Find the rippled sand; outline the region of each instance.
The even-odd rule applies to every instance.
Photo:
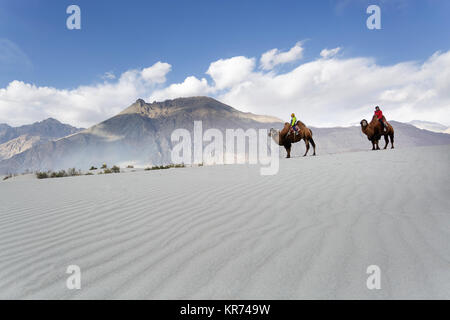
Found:
[[[425,298],[450,299],[450,145],[393,150],[360,152],[281,160],[279,174],[272,176],[260,176],[258,166],[233,165],[134,172],[44,180],[15,178],[0,182],[0,299],[91,299],[129,298],[144,299],[348,299],[406,299]],[[66,285],[66,267],[73,264],[80,266],[82,274],[82,290],[67,290]],[[368,290],[366,268],[374,264],[381,268],[381,290]]]

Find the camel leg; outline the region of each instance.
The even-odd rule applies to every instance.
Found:
[[[306,147],[306,151],[304,155],[305,156],[306,156],[308,152],[310,147],[309,142],[306,138],[304,139]]]
[[[394,134],[390,134],[391,148],[392,149],[394,149]]]
[[[285,145],[285,147],[287,154],[286,158],[290,158],[291,146],[291,144],[287,145]]]
[[[376,150],[380,150],[379,145],[379,140],[378,140],[374,143],[376,143]]]
[[[389,143],[389,140],[388,135],[384,135],[385,142],[385,146],[384,149],[386,149]]]
[[[312,138],[311,136],[310,141],[313,147],[313,156],[317,155],[316,154],[316,146],[314,140]]]
[[[372,142],[372,150],[376,150],[375,146],[375,142],[374,141],[370,141]]]

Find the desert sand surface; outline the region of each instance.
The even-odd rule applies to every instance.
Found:
[[[29,177],[0,181],[0,299],[321,299],[450,299],[450,145],[347,153],[281,160],[279,174],[261,177],[258,165],[230,165],[146,171],[40,180]],[[66,286],[66,267],[77,264],[81,269],[81,290],[69,290]],[[381,271],[381,290],[369,290],[366,285],[368,265],[378,265]]]

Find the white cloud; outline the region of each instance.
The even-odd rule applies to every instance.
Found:
[[[378,65],[374,59],[364,57],[344,58],[329,54],[336,48],[322,52],[316,60],[294,66],[288,71],[261,71],[255,64],[255,59],[240,56],[212,62],[206,72],[213,80],[189,76],[181,83],[166,84],[166,75],[171,69],[170,64],[159,62],[148,68],[126,71],[115,80],[92,86],[81,86],[72,90],[57,89],[50,87],[39,87],[19,81],[13,81],[5,88],[0,89],[0,121],[16,125],[30,123],[50,116],[78,126],[89,126],[105,119],[121,111],[139,97],[147,97],[147,101],[162,100],[184,96],[210,95],[240,110],[277,116],[286,120],[293,111],[307,125],[321,126],[348,125],[372,116],[374,106],[379,104],[388,118],[406,122],[417,119],[438,122],[450,127],[450,52],[438,52],[423,62],[407,62],[384,66]]]
[[[249,77],[255,67],[255,59],[238,56],[228,59],[221,59],[211,63],[206,73],[213,79],[213,85],[210,86],[205,78],[199,79],[193,76],[187,77],[182,83],[172,84],[163,89],[154,91],[149,98],[149,101],[169,99],[180,97],[207,95],[213,95],[218,91],[231,88],[238,85]]]
[[[321,56],[326,59],[334,56],[342,49],[339,47],[332,49],[323,49],[320,53]]]
[[[60,89],[49,87],[40,87],[17,80],[13,81],[5,88],[0,88],[0,123],[5,122],[11,125],[27,124],[50,117],[78,126],[86,127],[104,120],[118,113],[133,102],[139,97],[145,96],[154,89],[156,85],[165,80],[165,75],[172,67],[168,64],[159,62],[150,67],[140,70],[130,70],[125,72],[115,81],[89,86],[80,86],[72,90]]]
[[[105,80],[112,80],[116,78],[115,74],[111,71],[107,72],[105,72],[101,78]]]
[[[289,51],[285,52],[281,52],[277,49],[273,49],[263,53],[260,59],[261,67],[264,70],[269,70],[273,69],[276,65],[283,64],[290,62],[293,62],[302,58],[303,56],[303,50],[302,43],[298,42]]]
[[[146,68],[144,68],[141,72],[142,78],[149,83],[164,83],[166,80],[166,74],[171,71],[171,65],[167,63],[158,62],[153,65],[153,66]]]
[[[226,103],[248,111],[274,115],[287,120],[291,112],[295,112],[298,117],[309,124],[319,126],[347,125],[372,116],[373,105],[380,105],[388,118],[403,121],[418,119],[440,122],[446,125],[450,124],[450,52],[438,53],[422,64],[414,62],[401,63],[389,66],[378,66],[373,59],[363,58],[339,59],[319,59],[300,65],[287,73],[259,75],[244,86],[235,87],[218,97]]]
[[[205,77],[200,80],[193,76],[185,78],[184,82],[177,84],[173,84],[164,89],[154,91],[147,101],[152,101],[156,100],[159,101],[168,99],[172,99],[180,97],[207,95],[213,91],[209,86]]]
[[[215,88],[219,90],[231,87],[238,84],[247,78],[252,72],[255,66],[255,59],[251,58],[251,59],[241,56],[237,56],[229,59],[221,59],[210,64],[210,66],[206,73],[211,76],[215,84]]]

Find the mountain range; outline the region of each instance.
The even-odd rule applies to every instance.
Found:
[[[409,122],[408,123],[420,129],[441,133],[449,133],[450,135],[450,127],[443,125],[439,123],[426,121],[418,120],[414,120]]]
[[[193,133],[194,121],[202,120],[203,131],[215,127],[223,132],[227,129],[250,128],[258,129],[281,128],[284,121],[274,117],[242,112],[209,97],[189,97],[150,103],[140,99],[115,116],[84,130],[61,124],[52,118],[39,123],[18,128],[12,128],[4,124],[0,124],[0,142],[11,145],[18,144],[17,152],[4,158],[0,163],[0,173],[18,173],[28,170],[51,170],[73,167],[84,169],[104,163],[121,165],[130,164],[141,166],[170,163],[172,144],[170,138],[175,129],[183,128]],[[317,154],[334,153],[371,149],[371,145],[358,126],[351,127],[317,128],[311,127],[317,146]],[[419,129],[412,125],[394,121],[390,121],[396,130],[395,143],[396,148],[416,146],[450,144],[450,135]],[[299,155],[304,149],[304,143],[294,144],[293,155]],[[30,128],[43,127],[42,135],[32,134],[33,130],[26,131],[23,127]]]
[[[0,160],[8,159],[33,147],[34,146],[61,138],[82,131],[83,129],[74,127],[68,124],[64,124],[53,118],[50,118],[45,120],[28,125],[17,127],[12,127],[6,124],[0,124]]]

